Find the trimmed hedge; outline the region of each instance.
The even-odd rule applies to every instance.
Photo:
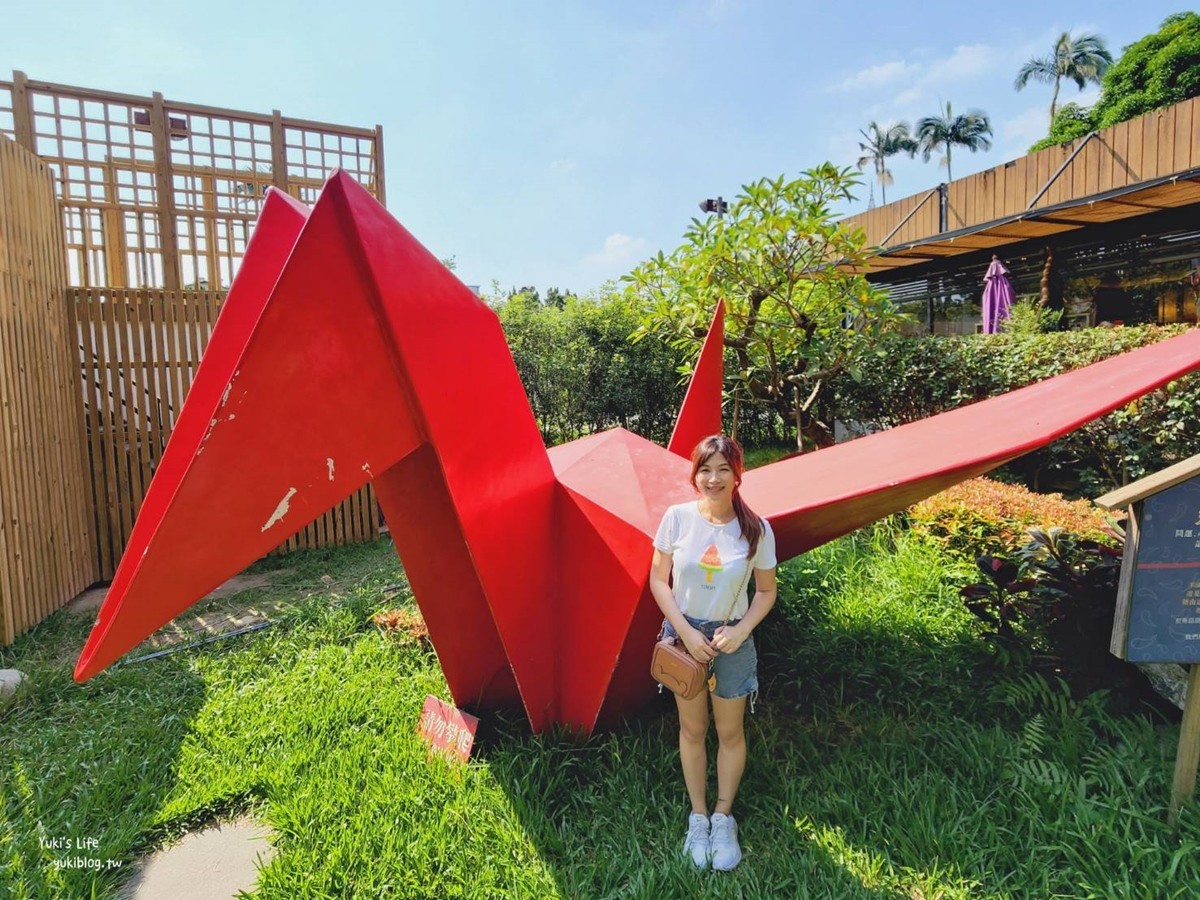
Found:
[[[1087,500],[1066,500],[1059,494],[1038,494],[1020,486],[978,477],[954,486],[909,508],[907,515],[911,530],[953,552],[973,560],[978,555],[1006,553],[1029,540],[1028,529],[1037,527],[1047,531],[1056,526],[1086,539],[1117,545],[1102,511]]]
[[[531,295],[519,293],[494,304],[545,443],[553,446],[619,425],[663,446],[668,443],[681,407],[695,353],[673,348],[654,336],[634,343],[630,339],[640,320],[620,295],[602,295],[597,298],[567,297],[562,305],[540,303]],[[792,438],[772,410],[760,405],[744,404],[739,412],[738,437],[748,447],[774,447]],[[730,404],[726,404],[725,428],[732,428]]]
[[[1062,332],[1038,335],[976,335],[959,338],[887,336],[877,344],[873,364],[865,368],[859,381],[845,375],[832,384],[839,418],[886,428],[925,417],[1001,393],[1182,333],[1188,326],[1141,326]],[[1035,489],[1055,488],[1072,494],[1095,495],[1196,454],[1200,430],[1200,377],[1194,374],[1181,379],[1075,431],[1046,448],[1030,453],[1009,465],[1009,472]]]
[[[684,362],[671,348],[658,341],[629,342],[629,336],[638,324],[633,312],[618,299],[606,298],[598,302],[569,296],[563,306],[539,304],[535,298],[519,293],[495,306],[544,441],[553,446],[618,425],[664,445],[670,437],[684,392],[679,371]]]

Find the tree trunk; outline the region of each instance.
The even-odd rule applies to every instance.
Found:
[[[1060,78],[1055,78],[1054,87],[1050,108],[1050,127],[1052,128],[1054,118],[1056,114],[1057,105],[1057,98],[1059,93],[1060,83]]]
[[[794,421],[796,432],[797,452],[804,453],[802,419],[803,421],[803,411],[800,398],[798,385],[793,387],[794,401]]]
[[[1051,279],[1053,268],[1053,249],[1051,245],[1046,245],[1045,250],[1046,257],[1042,273],[1039,306],[1044,309],[1049,308],[1050,302],[1050,292]]]

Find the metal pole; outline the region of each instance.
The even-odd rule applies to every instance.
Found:
[[[936,191],[936,189],[930,191],[899,223],[880,243],[879,246],[886,248],[887,243],[915,214]]]
[[[1099,133],[1094,131],[1088,133],[1069,156],[1028,204],[1027,210],[1032,209],[1038,201],[1049,189],[1054,182],[1070,164],[1088,142]]]

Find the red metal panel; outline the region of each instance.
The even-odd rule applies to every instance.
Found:
[[[723,381],[724,320],[724,300],[717,303],[715,315],[703,345],[667,449],[689,460],[693,449],[704,437],[721,432],[721,405]]]
[[[309,215],[275,194],[271,195],[99,618],[76,667],[76,678],[88,679],[214,587],[372,478],[456,703],[481,708],[521,701],[535,731],[559,723],[588,733],[599,723],[612,723],[649,697],[648,658],[660,615],[647,588],[652,536],[666,507],[694,497],[686,456],[697,439],[720,429],[722,312],[718,309],[668,451],[619,428],[556,448],[544,449],[496,317],[353,180],[337,173]],[[781,561],[1001,464],[1200,366],[1200,332],[1194,332],[941,416],[748,472],[742,487],[749,503],[774,524]]]
[[[658,610],[648,593],[649,555],[653,536],[668,505],[696,498],[689,481],[689,461],[623,429],[616,429],[553,449],[549,455],[562,488],[557,542],[551,551],[560,568],[563,627],[560,639],[564,649],[562,674],[563,725],[591,733],[619,663],[631,661],[637,671],[636,685],[645,700],[651,685],[648,675],[648,651],[654,634],[645,635],[647,653],[640,653],[636,645],[626,654],[627,644],[639,607],[648,601],[654,614]]]
[[[373,486],[429,633],[455,703],[462,707],[475,708],[520,704],[520,696],[483,586],[472,563],[453,502],[432,446],[426,444],[375,479]]]
[[[893,429],[747,472],[741,489],[749,504],[773,524],[782,560],[789,558],[908,506],[954,484],[986,472],[1059,437],[1200,366],[1200,329],[1087,366],[1012,392]]]

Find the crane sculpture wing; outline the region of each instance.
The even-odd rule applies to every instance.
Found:
[[[335,172],[311,210],[272,190],[74,675],[80,682],[94,676],[189,606],[368,482],[372,482],[456,704],[478,709],[520,702],[534,731],[558,724],[586,733],[645,702],[653,689],[647,663],[660,616],[647,587],[652,535],[666,506],[693,498],[686,455],[701,437],[720,430],[722,314],[719,308],[667,449],[618,428],[546,450],[495,314],[430,254],[351,177]],[[784,560],[1029,451],[1199,366],[1200,331],[1193,332],[946,414],[750,471],[742,486],[749,503],[771,522]]]

